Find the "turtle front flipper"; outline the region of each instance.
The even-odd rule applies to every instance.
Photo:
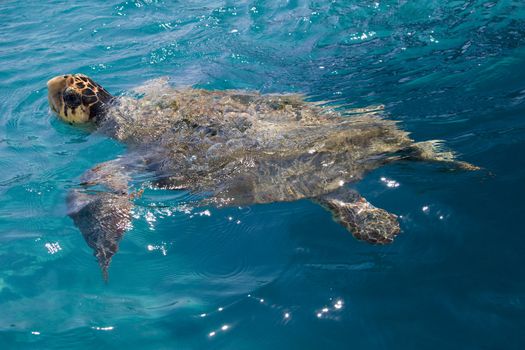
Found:
[[[116,159],[98,165],[85,173],[82,177],[81,187],[70,191],[67,198],[68,214],[79,229],[88,245],[92,248],[102,271],[104,279],[108,280],[108,269],[112,256],[116,253],[120,241],[131,222],[132,197],[128,193],[128,183],[130,179],[129,172],[134,169],[122,159]]]
[[[340,190],[318,197],[314,200],[332,213],[334,220],[338,222],[351,232],[356,239],[365,241],[374,244],[386,244],[391,243],[401,230],[397,220],[397,216],[382,209],[375,207],[367,201],[355,191],[347,188],[341,188]]]

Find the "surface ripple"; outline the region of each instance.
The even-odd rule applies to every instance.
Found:
[[[398,1],[172,1],[9,1],[0,5],[0,348],[219,348],[223,349],[312,348],[494,348],[521,349],[525,342],[523,310],[525,303],[523,237],[525,124],[525,7],[522,0]],[[232,208],[194,207],[189,193],[148,189],[137,202],[132,229],[126,234],[111,265],[109,283],[104,283],[92,252],[66,214],[65,196],[86,169],[125,153],[124,146],[88,131],[61,123],[48,111],[46,81],[55,75],[84,72],[118,96],[153,78],[168,76],[174,85],[218,89],[252,89],[264,92],[299,92],[340,109],[382,104],[386,113],[417,140],[441,139],[463,159],[485,168],[481,173],[451,172],[435,165],[403,163],[375,170],[355,187],[372,203],[399,215],[403,232],[392,246],[378,247],[359,243],[330,218],[330,214],[310,201]]]

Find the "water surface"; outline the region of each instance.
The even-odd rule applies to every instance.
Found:
[[[521,349],[525,341],[525,290],[523,221],[525,185],[525,5],[519,0],[484,1],[468,0],[446,1],[89,1],[2,1],[0,14],[0,349],[124,347],[146,349],[198,348],[255,349],[279,348],[462,349],[498,348]],[[179,207],[183,193],[148,190],[138,204],[134,229],[126,235],[112,263],[109,284],[104,284],[92,253],[66,213],[65,195],[86,169],[124,153],[122,145],[60,122],[48,112],[45,82],[56,74],[86,73],[116,95],[154,78],[167,75],[175,85],[220,89],[253,89],[265,92],[303,92],[313,99],[351,107],[379,104],[417,140],[442,139],[464,159],[485,168],[480,172],[453,172],[432,164],[400,163],[376,170],[356,187],[372,203],[400,215],[403,232],[392,246],[377,247],[356,241],[321,208],[307,201],[217,210],[211,207],[186,212]]]

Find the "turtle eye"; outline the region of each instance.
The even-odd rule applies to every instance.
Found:
[[[66,89],[63,94],[64,103],[68,106],[73,108],[77,107],[81,104],[81,100],[79,95],[74,91],[70,89]]]

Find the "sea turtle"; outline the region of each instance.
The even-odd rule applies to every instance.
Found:
[[[52,111],[71,124],[90,123],[100,132],[125,144],[128,151],[126,155],[98,165],[84,173],[80,185],[68,194],[68,213],[94,252],[105,278],[111,258],[117,251],[119,242],[131,223],[134,195],[128,187],[133,175],[147,174],[148,186],[176,190],[185,190],[198,196],[195,205],[234,206],[309,199],[329,210],[335,219],[358,239],[377,244],[389,244],[400,231],[397,216],[373,205],[348,186],[363,178],[366,173],[382,165],[399,160],[420,160],[444,162],[455,168],[476,169],[469,163],[454,160],[454,154],[443,150],[439,141],[415,142],[391,120],[384,119],[382,105],[342,112],[318,103],[308,102],[299,94],[262,94],[257,92],[236,90],[216,91],[188,88],[173,88],[164,80],[156,80],[135,90],[137,99],[129,96],[114,97],[98,84],[84,74],[67,74],[48,80],[48,99]]]

